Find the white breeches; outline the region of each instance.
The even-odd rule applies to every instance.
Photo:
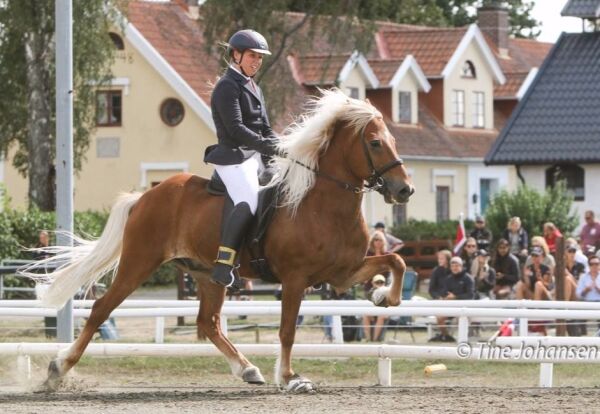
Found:
[[[260,153],[256,153],[241,164],[233,165],[214,165],[216,171],[226,187],[229,195],[233,201],[234,205],[245,202],[249,205],[252,214],[255,214],[257,209],[259,186],[258,176],[260,171],[264,168]]]

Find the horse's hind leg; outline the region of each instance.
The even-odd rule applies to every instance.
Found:
[[[70,347],[59,352],[57,358],[51,362],[48,371],[48,378],[44,384],[47,390],[54,390],[60,383],[65,374],[77,363],[100,325],[108,318],[113,310],[121,304],[124,299],[128,296],[160,265],[162,258],[157,255],[153,258],[150,251],[140,255],[139,247],[132,249],[124,248],[119,267],[113,283],[109,288],[104,296],[96,300],[91,310],[91,314],[78,338]]]
[[[222,333],[220,325],[220,315],[225,296],[226,288],[211,282],[207,277],[199,277],[197,280],[200,297],[200,307],[197,322],[198,326],[218,349],[224,354],[230,365],[233,374],[241,378],[247,383],[261,385],[266,383],[259,369],[248,361]]]

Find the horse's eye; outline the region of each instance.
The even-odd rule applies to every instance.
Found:
[[[377,139],[378,140],[373,140],[369,142],[370,146],[373,148],[378,148],[382,146],[382,144],[381,140]]]

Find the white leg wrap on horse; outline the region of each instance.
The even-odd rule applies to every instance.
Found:
[[[263,168],[262,161],[259,154],[257,153],[240,164],[234,165],[214,165],[216,171],[226,187],[228,193],[235,205],[245,201],[249,205],[252,215],[256,213],[258,201],[259,184],[258,177],[259,170]]]

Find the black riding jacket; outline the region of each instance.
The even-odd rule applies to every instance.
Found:
[[[275,148],[276,136],[270,126],[261,89],[256,84],[254,89],[250,80],[229,66],[223,77],[217,82],[211,97],[211,104],[212,114],[216,129],[218,144],[209,146],[206,150],[204,160],[205,162],[220,165],[229,165],[238,164],[253,155],[255,151],[267,155],[274,154]]]

